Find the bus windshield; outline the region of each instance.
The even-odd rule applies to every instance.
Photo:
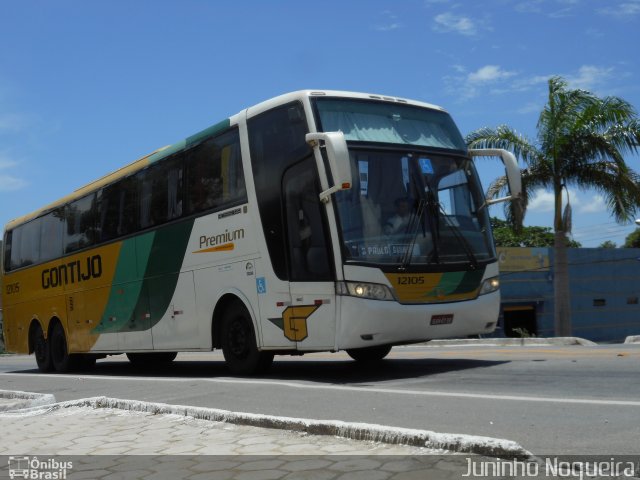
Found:
[[[342,131],[347,141],[372,142],[411,145],[459,150],[466,152],[466,146],[462,137],[450,116],[445,112],[433,109],[421,108],[404,104],[370,101],[324,98],[315,98],[322,131]]]
[[[347,261],[400,267],[417,266],[440,268],[445,264],[462,264],[475,265],[495,260],[495,253],[481,187],[473,162],[466,157],[466,145],[452,119],[446,112],[399,103],[333,98],[315,98],[319,127],[324,131],[342,131],[349,145],[355,187],[350,190],[338,192],[335,197],[342,236],[344,254]]]
[[[350,149],[355,182],[352,189],[339,192],[335,196],[342,236],[345,258],[351,262],[395,265],[404,267],[452,264],[476,265],[496,260],[489,224],[489,217],[473,162],[466,157],[437,154],[380,151],[373,149]]]

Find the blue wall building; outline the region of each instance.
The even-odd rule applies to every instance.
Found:
[[[568,250],[573,335],[598,342],[620,342],[630,335],[640,335],[640,249],[624,249],[581,248]],[[540,337],[554,336],[553,248],[499,248],[502,303],[499,325],[496,335],[519,337],[525,331]]]

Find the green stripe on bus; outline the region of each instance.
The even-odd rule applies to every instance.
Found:
[[[160,150],[150,155],[147,159],[150,164],[157,162],[176,153],[185,149],[187,141],[183,140]]]
[[[149,327],[143,312],[136,312],[143,287],[142,274],[146,269],[154,237],[156,232],[150,232],[139,236],[123,241],[120,251],[113,280],[108,299],[107,305],[103,313],[100,324],[94,329],[92,333],[106,333],[124,330],[143,330]]]
[[[459,294],[466,293],[473,291],[478,288],[483,277],[485,269],[483,268],[477,270],[471,271],[467,271],[464,276],[461,280],[456,290],[451,293],[455,294]]]
[[[186,139],[186,146],[187,148],[191,146],[200,142],[208,137],[212,136],[225,130],[230,127],[230,119],[226,119],[206,129],[191,136]]]
[[[442,277],[441,280],[435,290],[441,290],[445,295],[449,295],[456,291],[460,285],[464,277],[466,272],[445,272]]]
[[[226,119],[187,138],[169,146],[150,155],[148,159],[149,164],[155,163],[176,153],[184,150],[202,141],[207,138],[225,130],[230,127],[230,119]]]
[[[136,310],[143,310],[148,307],[150,315],[150,328],[159,322],[165,314],[174,295],[179,276],[194,223],[194,218],[186,221],[177,223],[157,230],[153,240],[151,251],[144,275],[143,291],[147,292],[148,298],[139,298]]]

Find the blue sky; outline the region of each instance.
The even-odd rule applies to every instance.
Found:
[[[179,140],[249,106],[279,94],[304,88],[353,90],[411,98],[441,105],[450,111],[464,135],[479,127],[507,124],[533,139],[538,115],[545,100],[547,78],[556,74],[565,77],[572,87],[586,88],[600,95],[618,95],[640,109],[640,0],[517,0],[457,1],[441,0],[217,1],[193,0],[169,1],[1,0],[0,5],[0,224],[36,209],[157,148]],[[635,226],[619,226],[607,215],[603,199],[595,192],[570,191],[574,214],[574,237],[586,246],[596,246],[608,239],[621,244]],[[541,191],[531,203],[526,224],[551,226],[552,197]],[[482,160],[479,165],[485,186],[501,172],[497,161]],[[627,158],[632,168],[640,171],[639,158]]]

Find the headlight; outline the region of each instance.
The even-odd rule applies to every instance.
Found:
[[[500,284],[499,277],[495,276],[497,277],[492,277],[484,280],[480,289],[479,295],[482,295],[494,292],[499,290]]]
[[[336,282],[336,294],[339,295],[378,300],[388,301],[395,300],[391,291],[386,285],[361,282]]]

